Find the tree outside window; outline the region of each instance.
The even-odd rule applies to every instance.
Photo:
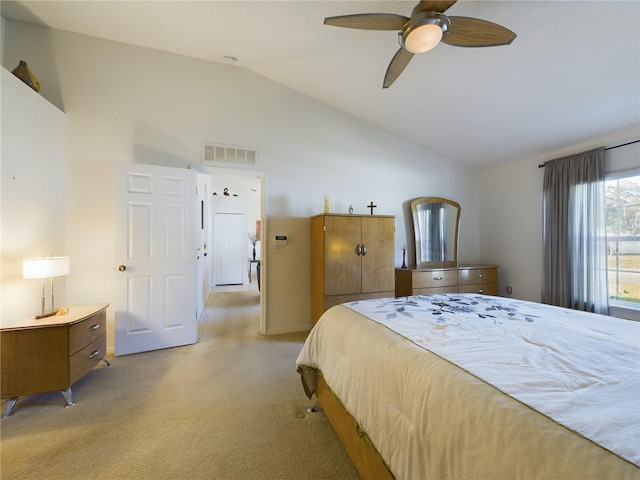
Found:
[[[605,208],[608,250],[608,267],[609,295],[610,299],[628,302],[640,303],[640,173],[635,175],[607,180],[605,184]]]

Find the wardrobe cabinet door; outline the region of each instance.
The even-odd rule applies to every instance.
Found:
[[[362,293],[381,292],[393,292],[395,288],[395,261],[394,254],[395,218],[362,217],[362,245],[366,247],[366,252],[362,257]]]
[[[353,294],[361,292],[361,262],[362,256],[358,254],[358,249],[361,244],[361,223],[359,218],[352,218],[345,216],[326,216],[325,221],[325,295],[332,295]]]

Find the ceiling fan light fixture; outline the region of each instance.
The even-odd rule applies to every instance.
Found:
[[[439,44],[449,25],[449,20],[445,15],[434,12],[428,12],[420,15],[410,21],[401,33],[400,42],[402,47],[414,54],[427,52]]]

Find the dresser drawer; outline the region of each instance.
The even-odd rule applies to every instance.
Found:
[[[88,317],[82,321],[72,325],[69,328],[69,350],[70,354],[73,354],[84,348],[101,336],[106,332],[106,311],[104,310]]]
[[[464,285],[458,285],[458,293],[475,293],[480,294],[498,296],[498,283],[490,283],[488,284]]]
[[[485,264],[468,264],[453,268],[444,268],[413,270],[396,269],[396,297],[415,295],[423,295],[443,293],[474,293],[498,296],[498,266]]]
[[[488,284],[497,283],[497,268],[488,268],[462,268],[457,271],[457,280],[459,286],[468,285]]]
[[[69,385],[73,384],[93,368],[102,358],[106,356],[106,333],[87,346],[71,356],[69,360],[69,372],[70,376],[69,381]]]
[[[440,287],[428,288],[414,289],[412,295],[429,295],[449,293],[458,293],[458,287],[454,285],[452,286],[444,286]]]
[[[428,271],[413,271],[412,286],[414,290],[418,289],[431,288],[454,287],[453,290],[449,289],[448,291],[455,291],[455,287],[457,284],[457,274],[456,270],[430,270]]]

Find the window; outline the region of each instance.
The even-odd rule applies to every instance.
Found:
[[[609,299],[614,303],[620,302],[627,306],[634,308],[640,308],[640,170],[635,170],[608,175],[605,184],[605,206],[608,260]]]

